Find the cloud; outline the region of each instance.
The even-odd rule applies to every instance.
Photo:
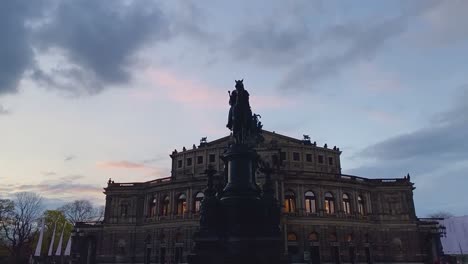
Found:
[[[103,186],[80,183],[76,181],[83,179],[84,175],[69,175],[53,179],[47,179],[37,184],[5,184],[0,187],[0,192],[8,197],[17,192],[34,192],[42,196],[53,205],[62,204],[72,199],[81,199],[85,196],[89,199],[97,201],[102,199]]]
[[[368,110],[364,112],[371,120],[384,124],[388,125],[392,125],[396,124],[401,123],[401,119],[397,116],[391,113],[379,110]]]
[[[42,7],[45,1],[40,0],[36,1],[18,0],[16,1],[3,1],[0,10],[0,34],[2,41],[0,41],[0,95],[4,94],[17,92],[17,86],[24,73],[34,65],[33,51],[30,42],[31,27],[27,23],[41,15]]]
[[[0,105],[0,115],[7,115],[11,113],[9,110],[4,107],[5,106]]]
[[[75,158],[76,160],[76,156],[73,155],[69,155],[65,157],[64,160],[65,162],[74,160]]]
[[[355,64],[372,60],[385,46],[387,42],[401,35],[407,28],[411,20],[434,6],[433,1],[414,1],[410,3],[401,3],[400,7],[397,12],[390,11],[379,17],[373,16],[366,16],[352,17],[352,15],[337,14],[337,8],[332,4],[324,3],[320,4],[307,2],[296,1],[292,4],[258,23],[247,24],[234,38],[230,47],[230,52],[235,58],[245,61],[252,61],[267,67],[274,67],[283,71],[279,87],[283,89],[308,88],[315,87],[316,83],[335,75]],[[341,19],[334,23],[332,17],[338,15]]]
[[[43,171],[45,172],[41,172],[42,176],[48,177],[49,176],[53,176],[57,175],[57,173],[53,171]]]
[[[68,66],[55,68],[48,72],[41,70],[36,71],[33,77],[49,84],[58,83],[56,74],[65,79],[71,79],[72,83],[85,84],[92,84],[86,87],[88,93],[96,93],[103,89],[105,84],[119,84],[129,81],[130,75],[131,56],[145,44],[168,39],[170,35],[169,23],[158,5],[147,1],[115,1],[109,2],[105,1],[83,0],[74,1],[67,0],[59,2],[50,16],[36,35],[40,44],[41,52],[53,51],[61,53],[68,61]]]
[[[451,44],[459,42],[461,40],[467,40],[468,30],[466,26],[468,22],[468,18],[466,15],[466,10],[468,10],[468,2],[461,0],[456,0],[452,1],[438,1],[440,2],[436,7],[429,10],[422,15],[422,19],[429,25],[428,30],[424,31],[425,35],[424,40],[432,45],[437,44]]]
[[[461,186],[467,186],[468,182],[465,176],[468,170],[468,142],[465,137],[468,133],[468,86],[463,86],[459,91],[456,102],[451,109],[436,115],[430,119],[430,124],[417,130],[395,136],[368,146],[356,154],[354,158],[367,160],[367,164],[347,171],[347,173],[374,178],[390,178],[401,177],[410,172],[412,181],[416,183],[415,201],[419,214],[425,215],[431,212],[443,210],[449,210],[455,214],[466,214],[467,207],[458,202],[468,200],[468,196]],[[440,195],[434,195],[442,190],[451,190]]]
[[[146,46],[167,41],[182,33],[192,39],[203,40],[204,33],[198,26],[195,6],[178,3],[181,8],[168,11],[170,5],[164,5],[160,2],[150,1],[135,1],[117,0],[112,2],[88,0],[40,0],[34,1],[18,0],[5,3],[0,11],[0,36],[4,36],[0,45],[0,94],[16,93],[21,80],[26,76],[45,88],[55,88],[73,94],[95,94],[106,88],[127,83],[138,64],[135,60],[136,53]]]
[[[386,41],[400,34],[406,29],[407,23],[407,18],[399,16],[370,26],[352,24],[335,26],[326,34],[329,36],[324,36],[324,42],[348,43],[343,46],[329,52],[293,66],[280,83],[280,88],[302,88],[309,87],[314,83],[322,80],[332,75],[340,73],[343,68],[357,62],[366,61],[372,59],[380,50]]]
[[[99,162],[95,165],[100,168],[111,168],[109,169],[115,168],[120,169],[118,168],[131,169],[148,169],[148,166],[144,165],[146,164],[132,162],[128,161],[107,161],[103,162]]]
[[[454,107],[448,111],[439,114],[431,120],[431,124],[418,130],[396,136],[370,146],[364,149],[359,155],[363,157],[371,157],[380,160],[403,160],[415,158],[422,158],[432,162],[442,163],[448,160],[454,161],[455,160],[468,159],[468,154],[466,150],[468,147],[468,141],[465,139],[468,134],[468,86],[460,90],[461,94],[458,98],[458,101]]]
[[[173,101],[199,107],[213,107],[217,108],[226,107],[227,97],[227,91],[215,88],[207,85],[202,82],[181,77],[178,75],[166,70],[161,69],[151,68],[146,71],[145,76],[154,85],[158,87],[158,90],[163,90],[166,95]]]
[[[141,162],[135,162],[123,160],[121,161],[102,161],[96,163],[96,167],[102,169],[125,170],[134,170],[141,171],[145,177],[151,176],[152,177],[166,177],[167,169],[148,165],[154,161],[148,160]]]

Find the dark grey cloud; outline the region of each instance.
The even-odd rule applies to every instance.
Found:
[[[365,148],[354,157],[368,159],[368,164],[345,172],[366,177],[377,178],[390,178],[401,177],[409,173],[416,185],[415,200],[422,216],[441,210],[449,211],[457,215],[466,214],[467,206],[459,201],[467,201],[468,195],[462,188],[468,185],[468,180],[466,176],[468,169],[468,142],[467,138],[468,132],[468,86],[464,86],[459,89],[457,99],[452,108],[431,118],[428,125],[420,129],[407,133],[398,135],[383,141],[376,143]],[[444,199],[440,199],[441,195],[433,195],[441,190],[453,190],[448,194],[443,194]]]
[[[74,160],[75,158],[76,160],[76,156],[73,155],[69,155],[65,157],[64,160],[65,162]]]
[[[30,37],[31,27],[28,23],[39,17],[41,14],[45,1],[40,0],[36,1],[18,0],[7,0],[1,2],[0,11],[0,95],[8,93],[13,93],[17,92],[17,86],[19,81],[27,70],[31,68],[34,64],[34,60]]]
[[[195,20],[193,13],[196,8],[186,4],[184,16],[175,11],[169,14],[158,1],[128,1],[124,0],[108,1],[80,0],[39,0],[35,1],[17,0],[6,0],[0,9],[0,36],[3,36],[0,45],[0,94],[17,93],[19,81],[24,77],[30,78],[43,87],[59,89],[74,94],[95,94],[110,86],[124,84],[130,80],[133,67],[137,64],[134,55],[146,45],[157,45],[157,43],[166,41],[179,34],[185,34],[192,38],[202,39],[203,31],[194,23],[189,22]]]
[[[403,160],[421,158],[433,162],[444,162],[448,160],[452,161],[468,159],[468,142],[467,138],[468,132],[468,87],[464,86],[459,90],[460,94],[452,109],[439,114],[430,120],[430,124],[418,130],[393,137],[365,148],[359,155],[363,157],[370,157],[379,160]]]
[[[37,184],[13,184],[3,185],[0,191],[7,194],[11,194],[15,192],[23,192],[21,191],[35,192],[45,197],[53,195],[62,194],[66,196],[87,193],[88,195],[93,193],[98,194],[102,191],[102,186],[77,182],[85,177],[81,175],[68,175],[57,178],[51,179],[44,179],[41,183]],[[49,176],[53,176],[57,175],[52,172]],[[103,180],[103,185],[105,182]]]
[[[292,8],[274,14],[260,23],[246,25],[235,37],[230,46],[230,50],[236,59],[253,61],[268,67],[281,67],[285,69],[285,73],[279,85],[280,88],[307,88],[314,87],[316,83],[333,75],[339,74],[342,70],[358,62],[373,59],[385,46],[388,41],[398,36],[406,30],[412,18],[417,16],[436,5],[437,1],[413,1],[409,3],[401,3],[401,11],[392,13],[387,13],[381,17],[351,18],[336,24],[329,24],[330,18],[334,15],[327,11],[323,4],[318,4],[312,1],[306,2],[298,2],[291,3]],[[322,20],[327,21],[327,25],[323,25]]]
[[[407,22],[405,17],[397,17],[372,26],[362,25],[342,25],[332,28],[321,41],[332,43],[348,43],[344,47],[340,47],[338,52],[334,51],[317,56],[311,59],[293,66],[287,73],[280,84],[280,88],[297,88],[309,87],[314,83],[323,79],[339,73],[344,68],[354,63],[359,61],[372,59],[384,45],[386,41],[404,32],[407,26]]]
[[[47,84],[66,88],[71,84],[87,88],[82,92],[96,93],[103,89],[105,84],[118,84],[127,82],[130,78],[131,56],[146,43],[161,40],[166,40],[170,34],[170,25],[157,3],[148,1],[111,1],[80,0],[74,1],[59,1],[47,22],[36,35],[39,40],[41,52],[53,49],[62,53],[69,60],[70,64],[66,66],[60,65],[48,73],[41,70],[36,71],[33,77]],[[60,82],[56,76],[73,81],[67,82]]]

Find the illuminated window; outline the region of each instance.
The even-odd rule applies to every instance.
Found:
[[[154,196],[153,196],[150,202],[149,211],[149,215],[150,217],[154,217],[156,214],[156,205],[157,199],[156,195]]]
[[[299,253],[299,249],[297,241],[297,235],[294,233],[291,232],[287,234],[288,248],[288,254],[291,255],[295,255]]]
[[[316,241],[320,240],[318,238],[318,234],[315,232],[313,232],[309,234],[308,239],[310,241]]]
[[[182,194],[179,195],[177,202],[177,214],[180,215],[184,214],[187,210],[186,195],[182,193]]]
[[[305,194],[305,209],[307,213],[315,213],[316,211],[316,199],[314,193],[311,191],[307,191]]]
[[[353,235],[351,234],[347,234],[345,238],[345,241],[348,242],[352,242],[353,240]]]
[[[288,232],[287,239],[289,241],[297,241],[297,235],[294,233],[290,232],[289,234]]]
[[[343,201],[342,199],[343,205],[343,210],[345,214],[350,214],[351,212],[350,202],[350,198],[349,198],[348,194],[343,194]]]
[[[163,216],[167,216],[169,213],[169,208],[170,200],[169,196],[165,196],[163,200],[162,199],[161,208],[161,215]]]
[[[335,212],[335,208],[334,199],[333,195],[329,192],[326,192],[325,195],[325,212],[328,214],[334,214]]]
[[[195,211],[196,213],[200,212],[201,207],[201,203],[204,197],[204,193],[202,192],[198,192],[196,195],[194,200],[195,204]]]
[[[364,206],[365,205],[364,200],[360,194],[358,197],[358,213],[362,215],[366,214],[365,213]]]
[[[285,212],[287,213],[291,213],[295,212],[296,208],[295,200],[295,196],[293,192],[292,191],[288,191],[285,193],[284,200]]]

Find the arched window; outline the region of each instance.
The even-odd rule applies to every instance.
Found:
[[[150,201],[149,206],[149,217],[154,217],[156,214],[156,209],[157,197],[155,194]]]
[[[127,202],[122,202],[120,205],[120,214],[123,218],[124,217],[128,216],[128,206],[129,206]]]
[[[364,200],[361,195],[359,195],[357,201],[358,199],[358,213],[362,215],[366,214],[365,213],[365,204]]]
[[[337,238],[336,233],[330,233],[329,236],[329,241],[334,242],[338,241],[337,240]]]
[[[285,212],[288,213],[292,213],[296,211],[295,195],[294,194],[292,191],[288,191],[285,193],[284,200]]]
[[[298,239],[296,234],[292,232],[289,232],[287,235],[288,247],[287,245],[288,250],[288,254],[291,256],[295,255],[299,253]]]
[[[297,235],[295,233],[291,232],[289,234],[288,232],[287,239],[289,242],[296,242],[297,240]]]
[[[316,232],[313,232],[309,234],[308,239],[310,241],[317,241],[319,240],[318,235]]]
[[[179,215],[183,215],[187,210],[187,202],[186,195],[183,193],[179,195],[177,202],[177,214]]]
[[[334,199],[333,195],[329,192],[326,192],[325,195],[325,212],[328,214],[334,214],[335,212],[335,206]]]
[[[353,235],[351,234],[347,234],[345,238],[345,241],[348,242],[352,242],[353,240]]]
[[[162,201],[161,205],[160,209],[161,207],[161,216],[167,216],[169,214],[169,210],[170,200],[169,196],[165,196]]]
[[[305,194],[305,208],[307,213],[316,213],[316,199],[314,193],[311,191],[307,191]]]
[[[345,214],[350,214],[351,212],[351,208],[349,195],[345,193],[344,195],[343,193],[343,197],[342,201],[343,205],[343,210]]]
[[[196,213],[200,212],[201,207],[201,203],[204,197],[204,193],[203,192],[199,192],[195,195],[194,204],[194,208]]]

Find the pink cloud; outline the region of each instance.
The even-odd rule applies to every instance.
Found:
[[[196,80],[187,79],[171,72],[162,69],[150,68],[145,73],[146,78],[155,86],[163,88],[170,100],[194,107],[209,108],[215,108],[226,109],[228,106],[228,90],[232,90],[235,88],[229,89],[214,87]],[[291,105],[295,103],[294,100],[283,97],[271,95],[253,95],[251,98],[251,103],[255,110],[258,108],[263,109],[278,108]],[[149,92],[142,93],[135,96],[144,97],[149,95]]]
[[[148,167],[144,164],[127,161],[107,161],[103,162],[97,162],[97,167],[107,169],[112,169],[116,168],[118,169],[122,168],[127,169],[146,169],[150,168]]]
[[[139,170],[143,171],[145,176],[164,177],[167,175],[165,170],[164,169],[152,166],[149,166],[143,163],[139,163],[128,161],[123,160],[121,161],[110,161],[98,162],[97,161],[96,166],[101,169],[116,169],[135,170]]]
[[[265,109],[278,108],[291,106],[298,103],[298,102],[292,99],[284,97],[272,96],[252,96],[251,101],[251,105],[257,107],[255,108]]]
[[[401,90],[403,88],[401,82],[396,74],[390,71],[384,70],[372,63],[360,63],[355,67],[354,75],[365,89],[378,92],[388,92]]]
[[[370,119],[371,119],[378,122],[386,124],[394,124],[402,122],[400,121],[402,120],[398,117],[390,113],[382,111],[376,110],[372,110],[370,111],[366,111],[366,112]]]
[[[167,96],[174,101],[196,107],[214,107],[225,108],[228,100],[227,95],[227,89],[226,91],[201,83],[202,82],[182,78],[168,71],[153,68],[146,71],[145,75],[153,85],[163,88]]]

